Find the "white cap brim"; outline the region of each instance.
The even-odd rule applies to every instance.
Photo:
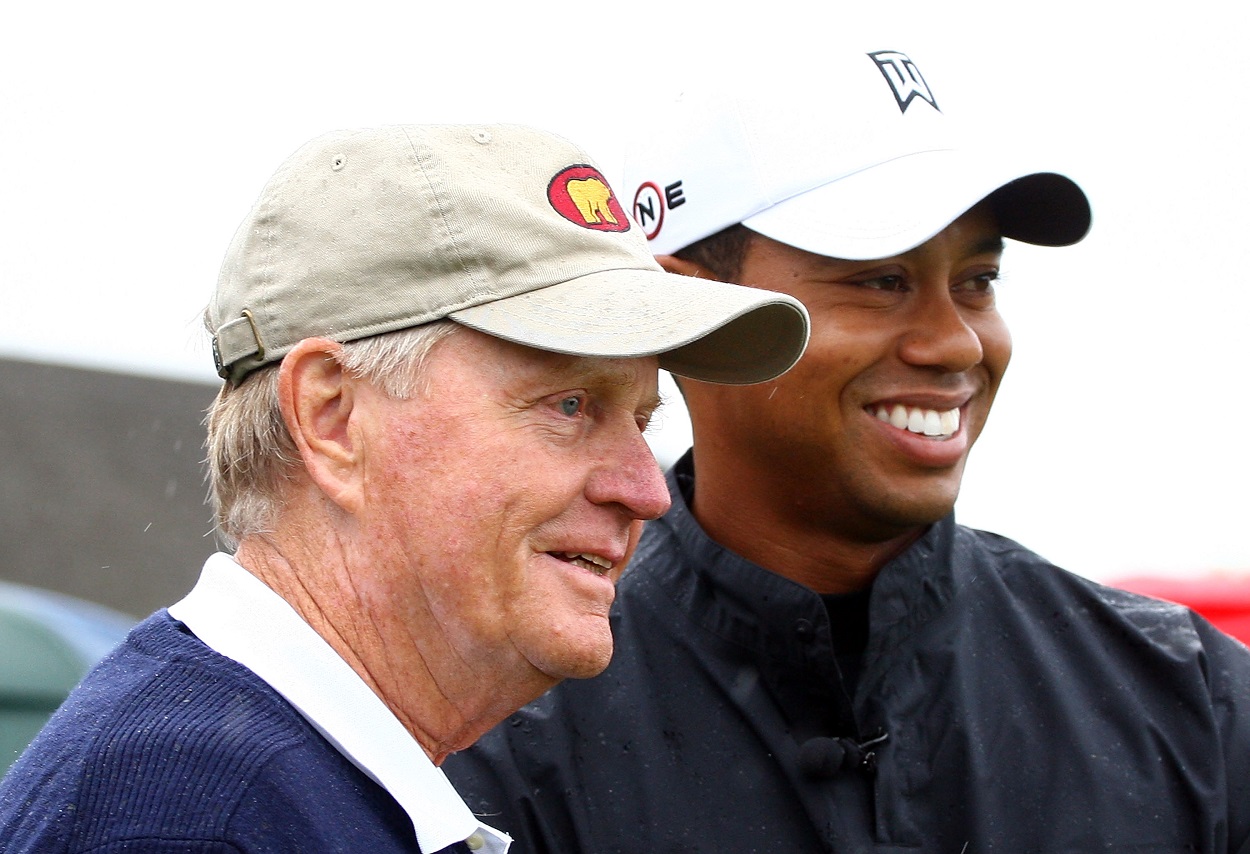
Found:
[[[780,242],[821,255],[848,260],[868,260],[896,256],[924,243],[983,200],[990,199],[1005,237],[1042,245],[1068,245],[1079,241],[1088,230],[1092,216],[1084,193],[1071,179],[1057,173],[1022,169],[1018,162],[999,161],[968,149],[942,149],[918,152],[884,162],[794,196],[742,221],[748,228]]]

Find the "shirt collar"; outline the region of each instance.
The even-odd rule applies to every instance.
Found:
[[[511,838],[476,819],[444,775],[380,699],[323,638],[308,625],[287,602],[228,555],[218,553],[208,559],[197,584],[185,598],[168,609],[171,616],[187,625],[200,640],[217,652],[242,664],[275,689],[347,758],[388,791],[407,812],[413,824],[421,851],[439,851],[461,841],[483,854],[504,854]]]
[[[662,518],[647,524],[629,570],[619,582],[623,590],[645,575],[654,579],[690,618],[708,630],[767,657],[771,663],[780,658],[804,661],[813,645],[795,630],[797,620],[804,620],[817,629],[811,637],[824,638],[828,616],[821,598],[806,587],[759,566],[717,543],[705,532],[689,508],[696,477],[692,451],[687,451],[666,474],[672,505]],[[937,522],[901,554],[883,566],[873,584],[870,602],[870,635],[865,655],[866,675],[894,659],[888,653],[921,624],[943,613],[960,588],[972,582],[973,561],[956,556],[957,528],[953,512]],[[776,672],[775,663],[764,668],[765,673]]]

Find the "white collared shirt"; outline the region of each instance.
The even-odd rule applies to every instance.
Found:
[[[505,854],[512,840],[505,834],[478,821],[414,738],[349,665],[280,596],[225,553],[217,553],[208,558],[194,590],[167,610],[210,648],[248,668],[277,691],[351,762],[386,789],[410,816],[421,851],[437,851],[462,841],[483,854]]]

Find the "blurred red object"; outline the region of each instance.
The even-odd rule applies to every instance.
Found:
[[[1192,577],[1152,576],[1129,577],[1110,582],[1116,587],[1184,605],[1198,612],[1222,631],[1250,645],[1250,572],[1214,572]]]

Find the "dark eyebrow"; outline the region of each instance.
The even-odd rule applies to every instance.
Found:
[[[1005,247],[1004,239],[1000,236],[995,236],[986,238],[974,246],[974,254],[992,253],[1003,254]]]

